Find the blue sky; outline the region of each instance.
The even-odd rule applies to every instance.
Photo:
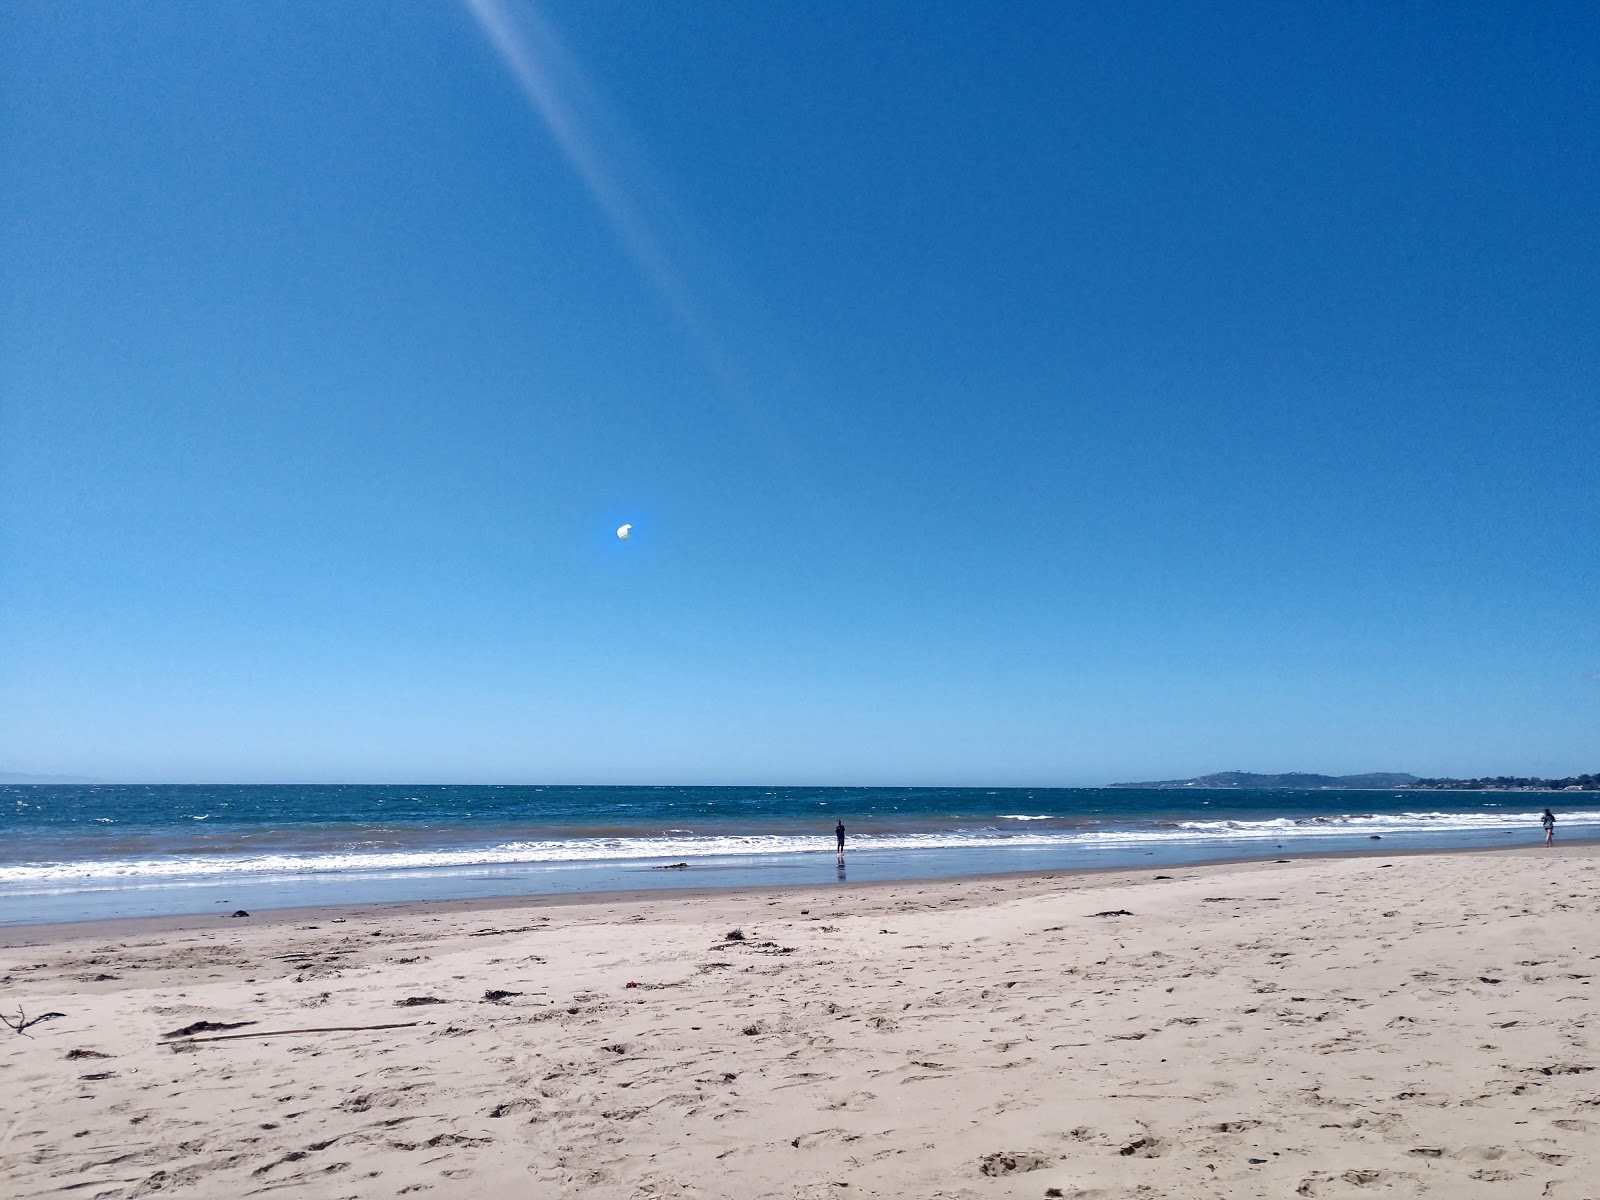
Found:
[[[15,0],[0,18],[0,769],[114,779],[1089,784],[1226,769],[1551,774],[1597,769],[1600,251],[1600,11],[1589,5],[546,4],[194,5]]]

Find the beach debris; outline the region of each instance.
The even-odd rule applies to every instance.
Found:
[[[1091,914],[1092,917],[1101,918],[1128,916],[1136,915],[1129,910],[1121,909],[1115,910],[1107,910]]]
[[[522,996],[523,992],[501,989],[487,989],[482,999],[486,1002],[499,1002],[510,998]]]
[[[1252,1165],[1259,1165],[1267,1163],[1270,1160],[1259,1158],[1248,1158],[1248,1163]]]
[[[685,861],[657,866],[651,869],[672,870],[679,870],[688,869],[689,864]]]
[[[979,1174],[992,1177],[1025,1172],[1046,1168],[1052,1165],[1052,1160],[1042,1155],[1031,1152],[997,1152],[982,1156],[979,1161]]]
[[[64,1057],[68,1060],[97,1059],[106,1059],[114,1056],[97,1050],[79,1048],[68,1051]]]
[[[633,989],[639,986],[637,982],[630,980],[624,985],[625,989]]]
[[[1044,1195],[1047,1200],[1056,1200],[1056,1198],[1061,1198],[1064,1194],[1061,1188],[1055,1187],[1045,1189]]]
[[[418,1021],[409,1022],[331,1027],[317,1027],[217,1035],[219,1036],[189,1038],[179,1042],[171,1043],[173,1050],[179,1051],[199,1044],[224,1041],[335,1032],[371,1031],[413,1027],[423,1023]]]
[[[414,996],[394,1001],[394,1005],[398,1007],[410,1007],[448,1003],[446,999],[430,996]]]
[[[50,1019],[63,1018],[66,1014],[58,1012],[47,1012],[31,1018],[27,1017],[24,1009],[19,1006],[16,1018],[13,1019],[0,1014],[0,1021],[9,1027],[16,1033],[27,1036],[25,1032],[31,1026]]]
[[[332,918],[330,923],[345,923],[347,919],[340,917],[338,918]]]
[[[741,1029],[741,1033],[746,1036],[758,1036],[766,1032],[764,1024],[757,1022],[745,1026]]]
[[[1167,880],[1172,879],[1172,876],[1168,875],[1157,875],[1153,878],[1158,881]]]
[[[489,928],[471,932],[466,936],[475,937],[516,934],[540,930],[543,926],[535,925],[529,925],[520,927],[506,928]]]
[[[247,910],[239,909],[230,914],[230,917],[235,918],[245,918],[250,916],[250,914]]]
[[[163,1038],[171,1038],[188,1037],[197,1033],[230,1030],[258,1023],[254,1021],[224,1022],[215,1022],[207,1020],[201,1020],[175,1030],[159,1035]]]
[[[725,935],[725,941],[742,941],[746,940],[746,936],[742,930],[736,928]]]
[[[502,1118],[520,1111],[536,1108],[539,1102],[534,1099],[519,1098],[497,1104],[487,1115],[490,1119]]]
[[[1369,840],[1382,840],[1382,835],[1372,834],[1374,835],[1369,835]]]

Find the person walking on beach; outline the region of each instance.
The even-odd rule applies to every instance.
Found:
[[[837,853],[842,858],[844,852],[846,835],[846,829],[841,819],[836,825],[835,833],[837,846]]]
[[[1553,846],[1555,824],[1555,818],[1551,809],[1546,808],[1541,817],[1541,823],[1545,832],[1545,846]]]

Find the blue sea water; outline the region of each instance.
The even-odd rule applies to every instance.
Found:
[[[1322,851],[1515,845],[1541,841],[1537,813],[1547,804],[1556,810],[1562,837],[1600,837],[1600,794],[1091,789],[475,786],[108,786],[2,785],[0,794],[0,924],[291,906],[645,888],[857,881],[1010,871],[1154,865]],[[843,869],[835,861],[832,833],[837,819],[849,828],[849,852]]]

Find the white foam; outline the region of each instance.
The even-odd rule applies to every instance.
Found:
[[[513,841],[490,846],[440,850],[339,850],[296,854],[222,855],[30,863],[0,867],[0,883],[27,890],[181,882],[227,875],[286,876],[343,872],[380,874],[407,870],[657,861],[833,852],[832,839],[810,835],[751,834],[747,835],[586,838]],[[1022,831],[980,830],[852,835],[850,845],[857,850],[915,850],[1230,843],[1347,838],[1357,835],[1538,830],[1539,813],[1416,813],[1290,819],[1182,821],[1163,827]],[[1600,810],[1560,813],[1560,827],[1600,825]]]

